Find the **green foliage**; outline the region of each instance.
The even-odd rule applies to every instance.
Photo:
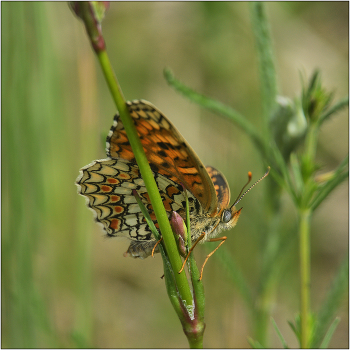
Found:
[[[169,70],[165,70],[165,77],[170,85],[190,100],[231,120],[244,130],[261,153],[266,163],[271,165],[271,173],[274,183],[274,200],[270,202],[272,213],[270,229],[277,232],[273,225],[277,220],[279,213],[278,205],[283,189],[287,191],[293,201],[298,214],[301,297],[301,310],[295,324],[290,323],[303,349],[309,346],[314,332],[314,326],[318,321],[311,318],[310,303],[310,225],[312,213],[329,194],[348,177],[348,156],[331,175],[323,177],[321,182],[314,176],[319,167],[316,160],[316,153],[319,130],[324,121],[346,104],[347,99],[340,101],[336,106],[330,107],[332,96],[322,85],[319,71],[315,71],[307,84],[303,83],[301,97],[293,102],[289,99],[278,97],[273,54],[268,24],[263,3],[253,2],[251,6],[251,14],[257,47],[262,92],[265,127],[262,134],[242,115],[221,103],[196,92],[178,81]],[[270,275],[262,274],[260,292],[258,306],[253,305],[250,301],[250,293],[242,274],[238,272],[233,260],[227,258],[227,254],[222,249],[220,259],[229,270],[233,280],[247,302],[246,304],[256,323],[256,332],[257,342],[249,341],[252,347],[267,346],[267,330],[269,295],[272,287]],[[317,337],[324,336],[324,321],[317,328]],[[345,295],[346,283],[336,290],[341,295]],[[283,345],[287,346],[275,323],[275,327]],[[333,315],[334,308],[327,304],[326,309]],[[324,344],[328,343],[332,332],[328,332]],[[275,259],[268,259],[269,264],[276,265]],[[281,240],[275,242],[281,246],[276,251],[282,247]],[[272,285],[278,284],[276,278]]]
[[[150,100],[169,116],[203,160],[223,170],[234,194],[241,188],[239,175],[245,176],[246,166],[260,166],[263,173],[270,164],[271,173],[254,195],[245,198],[243,215],[234,231],[205,267],[203,282],[206,288],[206,347],[243,347],[247,331],[255,340],[250,342],[256,349],[275,345],[268,340],[271,313],[295,312],[294,271],[298,263],[294,257],[297,235],[296,206],[307,205],[315,219],[336,188],[348,178],[348,159],[343,152],[343,143],[328,144],[329,130],[340,121],[348,104],[347,90],[348,32],[347,3],[307,2],[267,3],[266,10],[257,7],[256,19],[271,17],[277,57],[282,58],[275,71],[259,73],[261,77],[275,74],[268,88],[261,82],[261,88],[267,90],[268,103],[263,99],[260,106],[253,38],[246,3],[121,2],[111,5],[104,22],[103,32],[108,41],[108,49],[127,99],[142,98]],[[110,128],[115,110],[81,23],[74,19],[65,2],[3,2],[2,8],[2,348],[82,348],[187,347],[187,340],[178,332],[179,322],[164,291],[163,268],[159,257],[142,261],[122,258],[127,245],[124,241],[104,239],[101,228],[94,223],[74,185],[79,169],[93,160],[105,157],[105,140],[100,139]],[[329,95],[317,74],[319,85],[305,81],[300,95],[312,91],[313,101],[304,107],[312,116],[317,144],[317,157],[311,157],[310,167],[305,157],[306,135],[295,140],[286,133],[276,148],[278,133],[273,134],[269,118],[276,117],[282,131],[289,123],[278,118],[281,106],[278,97],[273,112],[268,112],[276,94],[277,77],[290,96],[295,87],[294,70],[313,65],[320,66],[325,83],[334,90],[333,105],[321,101]],[[324,287],[314,290],[315,329],[311,335],[311,347],[346,346],[343,339],[346,317],[342,317],[330,344],[329,340],[338,322],[339,308],[347,304],[348,260],[345,256],[327,296],[319,306]],[[331,219],[343,208],[338,196],[321,228],[312,220],[312,255],[314,272],[324,268],[324,249],[316,244],[325,244],[325,231],[336,241],[339,228]],[[172,67],[181,80],[194,87],[191,91],[211,113],[198,114],[198,109],[175,95],[167,88],[160,73],[165,65]],[[287,102],[286,119],[299,125],[301,99],[283,97]],[[327,271],[333,272],[344,245],[340,244],[327,262]],[[265,198],[256,200],[255,194],[268,185]],[[199,256],[206,249],[205,245],[195,250],[194,255]],[[305,40],[292,41],[301,31]],[[308,189],[308,196],[303,196],[303,187]],[[322,279],[330,278],[322,269]],[[299,114],[288,113],[289,106]],[[292,345],[287,333],[282,336]]]

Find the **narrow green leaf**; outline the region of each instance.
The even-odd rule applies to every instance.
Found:
[[[319,191],[313,200],[311,204],[311,208],[313,212],[332,191],[340,184],[346,179],[348,178],[349,174],[348,164],[349,160],[349,156],[347,155],[346,157],[335,171],[333,176],[326,184],[321,187]]]
[[[349,162],[349,155],[347,155],[340,164],[338,168],[337,172],[339,172],[339,173],[348,168]]]
[[[305,115],[310,123],[315,123],[319,126],[319,119],[321,114],[326,111],[333,97],[333,93],[326,90],[322,85],[321,78],[321,74],[319,70],[315,70],[311,78],[307,87],[303,84],[302,100],[302,104]]]
[[[289,326],[290,326],[297,338],[299,342],[300,345],[300,329],[299,331],[300,327],[299,326],[294,324],[292,321],[288,321]]]
[[[153,221],[150,216],[148,211],[145,206],[142,202],[140,197],[136,191],[134,189],[132,192],[142,212],[142,213],[146,220],[147,224],[153,233],[156,240],[160,240],[160,236],[158,231]]]
[[[247,340],[248,340],[248,342],[252,348],[257,349],[261,349],[265,348],[259,343],[261,342],[254,340],[253,339],[249,337]]]
[[[320,77],[320,72],[317,68],[313,73],[313,74],[309,82],[308,89],[307,87],[308,97],[310,97],[310,95],[316,88],[318,84]]]
[[[151,218],[149,213],[138,194],[137,194],[136,190],[133,190],[133,193],[136,200],[144,216],[149,227],[157,240],[160,240],[161,237],[152,219]],[[164,274],[166,275],[165,267],[166,268],[171,270],[172,272],[170,262],[163,247],[162,242],[159,244],[160,252],[161,253],[164,263]],[[173,276],[173,272],[170,273],[172,273]]]
[[[142,202],[141,199],[136,191],[137,190],[133,190],[133,194],[144,216],[149,227],[157,240],[161,239],[159,233],[152,220],[148,211],[145,206]]]
[[[227,106],[216,100],[212,99],[194,91],[194,90],[188,87],[175,78],[171,70],[166,68],[164,70],[164,76],[170,86],[185,96],[185,97],[203,107],[215,113],[223,116],[232,121],[236,124],[243,130],[251,137],[253,141],[265,157],[266,155],[266,151],[264,143],[254,125],[249,122],[245,117],[231,107]]]
[[[285,349],[289,348],[285,340],[276,323],[274,319],[271,316],[271,321],[280,340],[284,349]]]
[[[348,107],[349,105],[349,98],[347,97],[341,100],[329,109],[328,111],[321,115],[318,121],[318,126],[320,126],[327,120],[336,113],[338,112],[345,107]]]
[[[320,346],[321,349],[325,349],[328,348],[329,343],[332,337],[334,332],[340,321],[340,318],[338,317],[336,317],[329,328]]]
[[[311,342],[311,348],[318,348],[329,324],[334,317],[335,313],[339,306],[346,293],[348,287],[349,279],[349,267],[348,256],[346,256],[342,264],[339,269],[336,277],[318,315],[317,319],[317,323],[314,335]]]

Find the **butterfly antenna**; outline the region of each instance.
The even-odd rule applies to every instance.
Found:
[[[268,168],[265,174],[258,180],[247,190],[242,194],[242,193],[245,188],[249,183],[251,181],[252,173],[250,172],[248,172],[248,181],[243,187],[236,200],[233,205],[234,206],[248,193],[251,189],[266,177],[268,176],[270,170],[270,166],[268,166]]]

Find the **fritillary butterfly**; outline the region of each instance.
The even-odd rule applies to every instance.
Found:
[[[241,209],[236,210],[234,205],[229,206],[230,196],[230,189],[224,176],[217,170],[210,166],[205,167],[196,154],[181,135],[171,123],[155,106],[144,100],[135,100],[127,103],[128,107],[147,157],[169,218],[174,210],[185,219],[185,195],[182,185],[185,186],[189,203],[192,241],[195,242],[200,236],[203,242],[211,240],[223,240],[227,237],[215,238],[220,231],[230,229],[236,225]],[[157,221],[151,205],[147,191],[121,120],[117,113],[113,125],[107,137],[106,146],[107,158],[94,161],[80,170],[80,174],[76,181],[79,194],[86,197],[87,205],[94,213],[96,221],[102,225],[108,236],[125,237],[131,240],[130,246],[125,254],[137,258],[145,258],[151,254],[156,242],[154,237],[149,228],[132,192],[136,190],[149,212],[157,228]]]

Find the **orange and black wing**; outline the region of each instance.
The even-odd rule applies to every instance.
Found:
[[[156,173],[163,175],[172,181],[178,184],[183,184],[194,196],[201,204],[205,212],[212,216],[216,215],[218,203],[217,194],[208,172],[196,154],[181,135],[171,123],[157,108],[147,101],[141,100],[135,100],[127,103],[130,113],[135,125],[143,147],[152,170]],[[107,138],[107,156],[115,159],[120,158],[135,162],[135,158],[119,115],[115,115],[114,123]]]
[[[227,181],[223,174],[216,169],[210,166],[206,166],[207,171],[211,179],[215,189],[217,197],[218,203],[218,215],[222,215],[221,214],[223,210],[228,208],[230,200],[230,189]]]
[[[145,241],[154,240],[152,233],[144,217],[132,191],[135,190],[148,210],[148,211],[157,228],[158,225],[144,182],[141,177],[139,168],[135,163],[121,158],[115,159],[108,158],[94,161],[80,170],[80,174],[76,181],[78,188],[78,192],[85,197],[88,207],[93,211],[96,221],[101,224],[109,236],[126,237],[135,241]],[[163,175],[154,173],[155,180],[160,191],[164,205],[169,217],[173,211],[177,211],[184,215],[185,199],[182,186],[174,182]],[[188,192],[189,201],[194,208],[196,199]]]

